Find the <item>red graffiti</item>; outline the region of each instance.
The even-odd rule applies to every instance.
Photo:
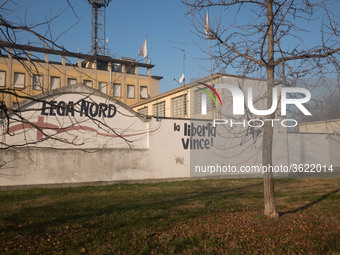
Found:
[[[13,133],[16,131],[30,129],[37,129],[37,140],[41,140],[43,139],[43,135],[42,131],[45,129],[50,130],[54,130],[57,134],[70,131],[77,130],[75,131],[80,130],[93,132],[100,136],[113,138],[120,137],[128,137],[141,135],[149,133],[152,133],[156,131],[160,128],[160,124],[156,129],[132,134],[108,134],[102,133],[95,129],[91,127],[82,125],[76,125],[78,126],[73,125],[69,127],[64,128],[62,127],[58,127],[57,125],[45,122],[44,121],[44,117],[40,116],[39,116],[37,122],[25,123],[18,124],[10,127],[8,133]]]

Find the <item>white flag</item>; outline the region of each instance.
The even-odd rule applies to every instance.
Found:
[[[144,56],[143,57],[145,60],[147,56],[147,38],[146,38],[138,52],[139,57],[140,56]]]
[[[210,32],[209,17],[209,10],[207,10],[206,21],[205,26],[205,30],[206,38],[209,39],[213,39],[211,34]]]
[[[183,73],[179,80],[179,83],[182,83],[183,82],[185,77],[184,73]]]

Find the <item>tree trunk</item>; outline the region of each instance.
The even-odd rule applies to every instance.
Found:
[[[272,166],[272,156],[273,134],[273,128],[270,122],[266,122],[264,126],[264,130],[262,146],[262,162],[263,166],[267,166],[268,170],[264,176],[264,214],[270,218],[275,218],[280,217],[276,207],[276,203],[275,199],[274,188],[273,173],[269,167]],[[267,0],[267,6],[268,42],[268,53],[267,76],[267,110],[272,106],[273,97],[272,92],[274,84],[274,48],[273,25],[273,8],[271,0]],[[268,115],[269,119],[275,119],[275,113]]]
[[[269,166],[272,166],[272,157],[273,135],[273,128],[270,122],[265,122],[264,128],[264,132],[262,146],[262,162],[263,166],[268,166],[268,171],[264,175],[264,214],[271,218],[277,218],[279,215],[276,206],[275,196],[274,191],[274,187],[273,172],[269,168]],[[267,94],[268,109],[272,106],[272,92],[274,80],[268,76],[268,85],[267,90],[268,96]],[[274,74],[273,70],[266,70],[268,75]],[[275,119],[275,114],[268,115],[269,119]]]

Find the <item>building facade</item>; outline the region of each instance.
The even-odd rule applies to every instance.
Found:
[[[299,132],[302,133],[310,133],[329,134],[335,134],[339,135],[340,133],[340,121],[339,119],[335,119],[333,120],[319,121],[311,122],[299,123]]]
[[[213,75],[205,77],[196,81],[183,86],[179,87],[156,96],[157,97],[150,98],[142,102],[137,103],[131,106],[135,111],[142,115],[147,116],[161,117],[180,118],[190,118],[195,117],[194,114],[195,113],[199,114],[201,107],[200,95],[204,92],[198,88],[201,87],[205,87],[201,83],[207,84],[213,86],[217,83],[219,83],[221,79],[224,75],[218,74],[213,74]],[[208,114],[207,118],[210,118],[213,113],[216,112],[216,108],[214,104],[212,99],[208,98],[207,100],[208,106]],[[203,118],[205,117],[200,115],[198,118]]]
[[[141,115],[148,116],[174,118],[210,119],[221,118],[231,114],[231,112],[223,113],[217,94],[219,95],[222,101],[231,105],[227,107],[224,107],[232,109],[232,98],[231,93],[220,88],[216,88],[216,84],[230,84],[246,92],[248,87],[253,87],[254,99],[256,105],[260,105],[265,104],[265,97],[267,81],[264,79],[245,77],[220,73],[217,73],[194,81],[184,86],[179,87],[161,94],[157,96],[135,104],[130,106]],[[206,115],[201,115],[202,109],[202,94],[206,94]],[[215,93],[207,87],[207,85],[217,89]],[[211,96],[205,93],[209,92]]]
[[[96,56],[57,50],[36,47],[25,45],[12,44],[2,41],[0,44],[1,51],[0,60],[0,88],[6,89],[7,93],[1,93],[0,100],[8,106],[11,106],[23,100],[44,92],[74,84],[81,83],[95,89],[128,105],[132,105],[159,94],[159,81],[163,77],[151,75],[151,69],[155,66],[150,64],[136,62],[136,59],[126,58],[115,59],[107,56]],[[15,93],[8,93],[10,91]]]

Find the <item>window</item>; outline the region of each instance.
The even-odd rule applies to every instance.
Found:
[[[118,63],[112,63],[112,71],[115,72],[122,72],[122,65]]]
[[[131,74],[135,74],[135,66],[132,64],[127,64],[126,67],[126,73]]]
[[[199,89],[195,91],[194,92],[194,113],[196,114],[201,113],[202,96],[201,95],[206,92],[203,91]],[[211,97],[207,94],[206,96],[207,106],[207,111],[212,111],[216,107],[214,102]]]
[[[4,71],[0,71],[0,86],[3,87],[6,85],[6,72]]]
[[[145,86],[141,86],[140,89],[140,98],[143,99],[147,99],[148,97],[148,88]]]
[[[42,90],[43,88],[43,75],[39,75],[35,74],[33,76],[33,89],[36,90]]]
[[[94,65],[95,63],[88,61],[82,61],[82,65],[81,63],[82,68],[93,69],[94,69]]]
[[[83,84],[89,87],[92,87],[92,80],[85,80],[84,79]]]
[[[135,86],[133,85],[127,85],[127,98],[135,98]]]
[[[147,76],[148,74],[148,68],[139,66],[138,69],[138,74],[140,75]]]
[[[145,107],[138,109],[139,114],[146,116],[148,115],[148,108],[146,105]]]
[[[97,70],[109,71],[108,70],[108,62],[104,61],[99,61],[98,59],[97,64]]]
[[[14,108],[18,108],[19,106],[19,102],[13,102],[13,106]]]
[[[55,89],[60,88],[60,77],[56,77],[52,76],[50,80],[50,85],[51,89]]]
[[[98,82],[98,90],[101,92],[106,94],[106,90],[107,84],[106,82]]]
[[[116,97],[121,97],[121,84],[115,83],[113,85],[113,96]]]
[[[161,117],[165,117],[165,101],[160,102],[155,104],[153,104],[153,115],[156,116]]]
[[[76,84],[77,82],[77,80],[73,78],[67,78],[67,83],[68,87],[70,85]]]
[[[24,88],[25,86],[25,74],[23,73],[19,73],[15,72],[14,75],[14,87],[17,88]]]
[[[182,117],[186,115],[187,113],[187,94],[185,94],[180,96],[179,96],[172,99],[172,116],[175,117]]]

